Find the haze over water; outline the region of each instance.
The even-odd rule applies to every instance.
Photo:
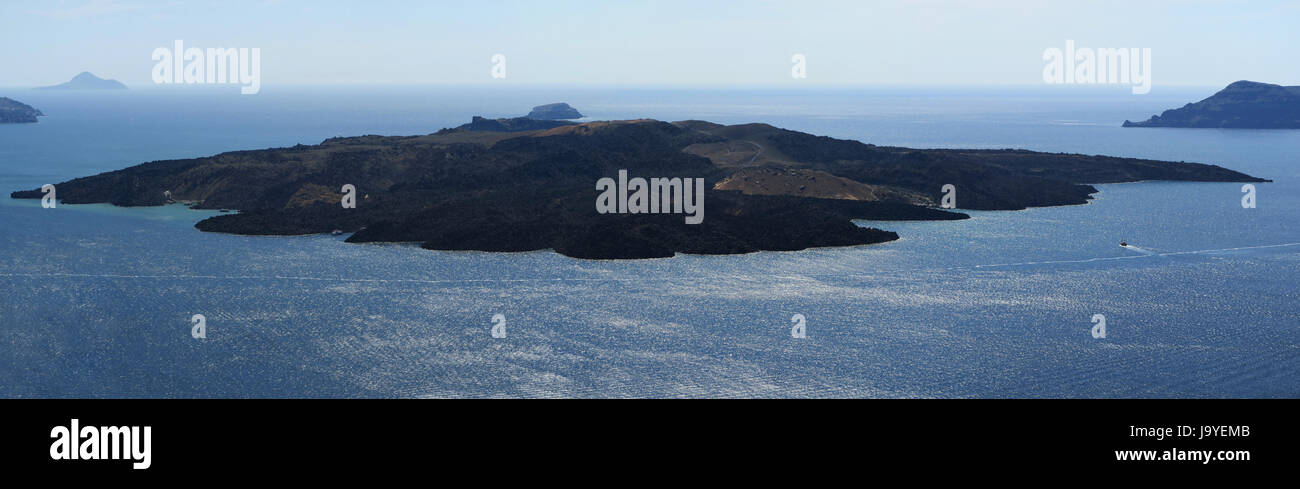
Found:
[[[0,189],[7,193],[154,160],[203,156],[234,150],[312,144],[332,136],[425,134],[466,122],[473,116],[517,116],[542,103],[567,101],[592,119],[702,119],[722,123],[762,122],[801,131],[883,145],[1028,149],[1212,163],[1274,181],[1258,185],[1258,208],[1241,208],[1241,184],[1150,182],[1101,186],[1091,205],[976,213],[967,221],[862,223],[900,233],[900,241],[872,246],[635,261],[583,261],[544,252],[513,254],[429,251],[406,245],[352,245],[339,236],[251,237],[199,233],[192,223],[211,214],[178,207],[122,209],[103,205],[40,207],[39,201],[0,201],[0,395],[7,397],[586,396],[1296,397],[1300,391],[1300,180],[1300,130],[1123,129],[1120,124],[1206,97],[1216,89],[1158,89],[1143,97],[1116,90],[1017,88],[950,89],[729,90],[561,88],[537,89],[342,87],[268,88],[245,98],[229,87],[192,91],[141,89],[120,93],[5,92],[47,113],[38,124],[0,126]],[[806,316],[808,338],[796,341],[789,334],[793,314]],[[207,340],[191,339],[189,318],[207,316]],[[490,338],[491,316],[507,317],[507,339]],[[1092,315],[1106,315],[1108,338],[1093,339]]]

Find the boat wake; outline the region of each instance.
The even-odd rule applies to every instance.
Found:
[[[1163,257],[1185,255],[1212,254],[1261,249],[1293,247],[1300,247],[1300,242],[1280,244],[1197,250],[1179,251],[1162,251],[1128,245],[1124,248],[1138,251],[1140,255],[1129,255],[1113,257],[1103,257],[1069,260],[1054,260],[995,264],[964,266],[945,268],[945,270],[972,269],[1021,266],[1059,264],[1075,264],[1147,258],[1148,257]]]
[[[1159,251],[1136,246],[1131,244],[1122,246],[1124,249],[1140,253],[1147,255],[1153,255],[1159,253]]]

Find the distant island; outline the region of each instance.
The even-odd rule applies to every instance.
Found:
[[[34,123],[38,122],[37,116],[45,116],[41,111],[18,101],[4,97],[0,97],[0,123]]]
[[[241,212],[206,218],[195,225],[202,231],[255,235],[288,235],[351,232],[348,242],[416,242],[429,249],[513,252],[550,249],[571,257],[601,259],[669,257],[677,253],[726,254],[872,244],[898,239],[897,233],[854,225],[853,220],[948,220],[968,218],[965,214],[936,208],[945,184],[956,185],[958,208],[989,210],[1086,203],[1097,190],[1088,184],[1156,180],[1256,182],[1264,180],[1213,165],[1013,150],[908,149],[817,136],[761,124],[722,125],[703,121],[626,120],[582,123],[551,122],[555,127],[520,129],[518,119],[476,119],[467,125],[422,136],[369,136],[330,138],[318,145],[231,152],[203,158],[157,161],[57,184],[58,194],[66,204],[107,203],[123,206],[154,206],[177,200],[205,209],[235,209]],[[600,210],[603,180],[611,198],[617,178],[620,206],[637,207],[637,190],[628,201],[625,184],[643,179],[682,178],[689,208],[694,179],[702,196],[701,224],[671,213],[605,213]],[[356,208],[340,206],[343,186],[354,185]],[[38,190],[12,192],[12,198],[36,199],[44,195]]]
[[[115,90],[128,89],[125,85],[113,79],[106,79],[100,78],[89,72],[82,72],[69,81],[58,85],[40,87],[37,89],[52,90]]]
[[[554,103],[534,107],[529,114],[524,117],[533,119],[554,120],[580,119],[585,116],[566,103]]]
[[[1124,121],[1123,127],[1233,128],[1286,129],[1300,128],[1300,86],[1285,86],[1248,81],[1237,81],[1202,101],[1188,104],[1180,108],[1168,110],[1145,121],[1138,122]]]

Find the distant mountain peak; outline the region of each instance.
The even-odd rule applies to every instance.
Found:
[[[75,76],[68,82],[62,84],[39,88],[46,89],[85,90],[126,89],[127,87],[119,81],[112,79],[104,79],[99,77],[88,71],[83,71]]]

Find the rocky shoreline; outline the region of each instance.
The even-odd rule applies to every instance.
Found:
[[[18,101],[4,97],[0,97],[0,123],[34,123],[39,122],[37,118],[45,115],[39,110]]]

